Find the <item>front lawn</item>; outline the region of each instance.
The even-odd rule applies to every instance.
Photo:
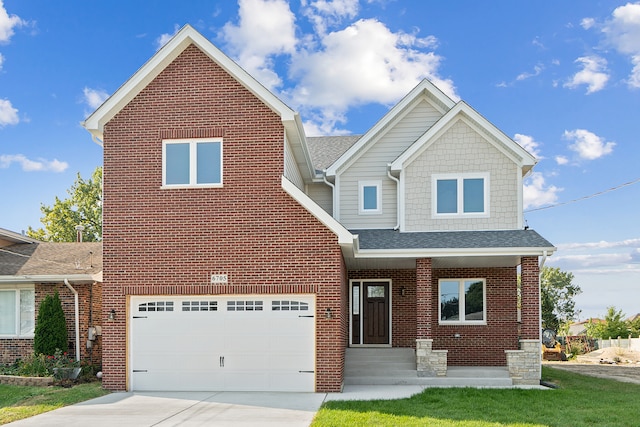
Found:
[[[95,398],[110,393],[102,389],[100,382],[92,382],[77,385],[70,388],[66,388],[55,386],[45,387],[23,386],[8,385],[0,384],[0,425],[5,424],[21,419],[29,417],[65,406]]]
[[[594,378],[546,367],[543,367],[543,380],[557,384],[558,389],[548,390],[449,388],[427,389],[422,393],[407,399],[366,401],[330,401],[325,403],[315,417],[311,427],[342,426],[413,426],[448,427],[488,427],[507,426],[511,427],[624,426],[638,426],[640,423],[636,408],[640,398],[640,385]]]

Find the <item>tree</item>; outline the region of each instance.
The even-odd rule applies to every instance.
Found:
[[[635,319],[632,320],[628,322],[629,331],[633,337],[640,337],[640,316],[636,316]]]
[[[573,298],[582,292],[579,286],[572,283],[574,277],[572,273],[561,271],[559,268],[543,267],[541,277],[541,307],[543,327],[557,331],[567,327],[575,318],[578,313],[575,307],[575,302]]]
[[[60,350],[66,352],[68,348],[66,320],[58,292],[56,291],[54,295],[47,295],[41,303],[39,309],[34,334],[34,354],[54,355],[56,350]]]
[[[40,219],[45,228],[34,229],[28,228],[27,235],[38,240],[58,242],[72,242],[76,240],[76,226],[80,225],[84,226],[83,241],[100,241],[102,236],[102,167],[97,167],[89,180],[84,180],[78,172],[76,181],[67,192],[71,196],[63,201],[56,196],[53,206],[41,205],[41,212],[45,215]]]
[[[597,323],[589,323],[587,330],[589,335],[598,338],[604,339],[622,337],[628,337],[630,333],[628,322],[624,320],[625,315],[623,314],[622,310],[616,310],[614,306],[607,307],[607,313],[603,322]]]

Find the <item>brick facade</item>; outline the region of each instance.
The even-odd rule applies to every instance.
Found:
[[[345,342],[346,302],[344,265],[336,236],[282,190],[284,130],[280,117],[191,44],[104,127],[104,283],[103,294],[104,348],[104,387],[114,390],[127,389],[126,319],[128,296],[137,294],[282,293],[315,293],[317,297],[317,391],[339,391],[341,384]],[[162,138],[223,136],[223,188],[162,189]],[[212,287],[208,282],[212,273],[223,273],[229,276],[229,285]],[[117,319],[108,322],[107,315],[114,308]],[[322,314],[330,307],[334,315],[329,320]]]

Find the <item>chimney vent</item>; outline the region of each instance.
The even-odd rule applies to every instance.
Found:
[[[83,237],[82,233],[84,229],[85,228],[81,225],[77,225],[75,228],[75,229],[77,233],[77,242],[81,242],[83,241]]]

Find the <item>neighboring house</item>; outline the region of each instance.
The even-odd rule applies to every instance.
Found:
[[[68,329],[69,353],[97,364],[101,363],[102,354],[100,338],[94,332],[100,333],[101,317],[101,286],[102,252],[101,243],[63,243],[41,242],[11,231],[0,229],[0,363],[13,363],[17,359],[33,353],[33,340],[38,308],[45,296],[58,292],[62,303]],[[89,327],[97,328],[91,331],[90,335]]]
[[[587,334],[587,326],[591,323],[597,324],[605,322],[604,320],[597,318],[590,318],[590,319],[583,321],[572,323],[569,327],[567,334],[569,336],[578,336]]]
[[[363,136],[306,138],[300,117],[194,29],[186,25],[82,124],[104,148],[104,181],[103,386],[113,390],[272,390],[341,391],[347,347],[416,349],[416,376],[446,375],[447,366],[507,366],[515,383],[539,383],[540,374],[539,266],[556,248],[523,223],[523,179],[537,160],[463,101],[455,102],[426,80],[418,85]]]

